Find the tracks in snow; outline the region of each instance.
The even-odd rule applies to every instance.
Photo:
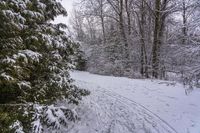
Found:
[[[177,133],[177,131],[169,124],[157,115],[152,112],[143,106],[136,102],[111,91],[109,91],[101,87],[94,84],[89,83],[81,81],[75,81],[78,86],[91,91],[91,96],[85,99],[82,106],[85,108],[80,108],[78,112],[85,112],[85,114],[80,114],[84,116],[78,124],[80,129],[75,128],[70,131],[71,133],[75,132],[80,133]]]

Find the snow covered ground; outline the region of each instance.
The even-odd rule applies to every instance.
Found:
[[[185,95],[185,88],[180,84],[176,84],[164,81],[156,80],[148,80],[132,79],[120,77],[104,76],[97,75],[91,74],[87,72],[82,72],[76,71],[71,73],[72,78],[75,79],[75,84],[82,88],[87,89],[91,91],[91,95],[85,98],[84,99],[81,108],[78,108],[77,111],[82,117],[80,121],[72,128],[67,131],[70,133],[200,133],[200,90],[195,90],[191,93],[189,95]]]

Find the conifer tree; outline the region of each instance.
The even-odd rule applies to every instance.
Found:
[[[42,132],[44,125],[53,129],[57,128],[61,128],[61,125],[66,126],[68,121],[76,119],[73,112],[69,109],[64,107],[60,108],[53,105],[59,100],[66,100],[70,103],[78,104],[83,95],[87,95],[89,92],[85,90],[81,90],[71,84],[72,80],[70,79],[69,70],[73,69],[74,54],[77,48],[75,43],[69,39],[63,30],[67,26],[63,24],[52,24],[51,22],[57,15],[67,15],[67,13],[60,3],[55,0],[1,0],[0,3],[0,76],[0,104],[3,104],[0,108],[0,127],[3,122],[5,129],[0,129],[0,132],[10,132],[10,130],[22,132],[26,131],[37,132],[37,133]],[[21,112],[25,112],[25,108],[28,113],[21,115]],[[8,112],[12,109],[18,110],[14,112]],[[55,118],[54,120],[50,119],[50,115]]]

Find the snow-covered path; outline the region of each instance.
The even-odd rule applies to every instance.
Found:
[[[91,91],[91,95],[84,99],[84,103],[78,112],[84,112],[83,117],[78,124],[77,128],[73,128],[68,132],[75,133],[120,133],[189,133],[200,133],[200,91],[196,91],[187,96],[186,97],[185,92],[183,86],[179,84],[174,85],[166,85],[164,81],[139,80],[124,78],[104,76],[96,75],[85,72],[72,72],[72,78],[76,80],[75,84],[85,89],[89,89]]]

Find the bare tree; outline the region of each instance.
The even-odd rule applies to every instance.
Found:
[[[88,45],[92,54],[91,54],[90,58],[94,63],[89,64],[96,64],[89,67],[95,69],[95,73],[104,73],[109,74],[118,73],[118,76],[135,76],[137,72],[143,77],[164,78],[168,72],[174,71],[178,72],[183,70],[191,64],[187,64],[187,60],[190,60],[194,64],[198,64],[190,57],[180,59],[178,55],[178,50],[182,47],[193,47],[200,43],[199,34],[200,20],[197,16],[200,14],[199,7],[199,0],[153,0],[155,1],[149,0],[82,0],[78,16],[74,22],[74,28],[76,32],[83,32],[84,38],[84,43]],[[181,53],[188,53],[185,48]],[[180,45],[182,44],[188,44],[186,45]]]
[[[119,26],[121,37],[125,47],[126,50],[128,46],[127,38],[125,30],[125,26],[124,15],[125,8],[124,7],[124,0],[115,0],[114,2],[110,0],[107,0],[108,2],[114,10],[115,12],[118,16],[119,20],[118,23],[119,21]],[[128,56],[129,55],[125,56],[128,57]]]
[[[171,0],[155,0],[155,14],[154,31],[154,38],[152,52],[152,76],[155,78],[159,78],[160,58],[160,49],[163,42],[162,42],[164,34],[165,26],[165,21],[167,16],[171,13],[171,9],[167,9],[167,7]]]

